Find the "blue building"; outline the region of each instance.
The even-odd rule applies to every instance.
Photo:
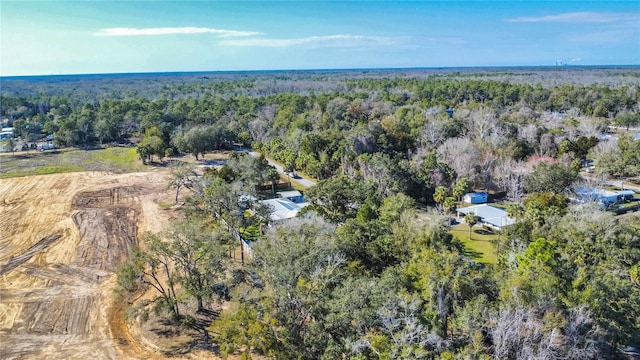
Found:
[[[463,202],[473,204],[482,204],[487,202],[488,200],[488,193],[486,192],[471,192],[473,193],[468,193],[463,196]]]

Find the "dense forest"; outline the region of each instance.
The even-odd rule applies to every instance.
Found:
[[[343,359],[580,359],[623,358],[622,350],[640,346],[640,217],[619,217],[594,203],[575,204],[576,185],[640,176],[640,140],[633,138],[640,121],[640,68],[619,68],[415,70],[377,70],[217,74],[213,73],[53,78],[3,78],[0,115],[22,141],[35,142],[51,134],[58,146],[89,147],[120,144],[135,146],[143,162],[189,153],[198,159],[213,151],[244,145],[281,162],[287,171],[299,171],[319,181],[304,194],[312,204],[297,219],[267,227],[268,210],[241,198],[276,177],[264,159],[236,153],[222,170],[195,177],[189,169],[174,169],[171,176],[178,193],[183,185],[191,188],[183,209],[185,217],[161,234],[147,234],[120,273],[119,286],[125,294],[150,286],[158,290],[159,307],[188,325],[180,303],[196,300],[199,310],[218,297],[236,301],[210,327],[222,357],[239,352],[246,356],[257,353],[272,358]],[[497,262],[481,264],[469,258],[462,243],[451,235],[447,224],[416,215],[426,208],[449,215],[465,193],[474,189],[504,193],[506,210],[517,222],[504,229],[496,243]],[[228,252],[239,232],[252,240],[253,259],[241,267],[228,263]],[[582,178],[586,165],[594,164],[594,176]],[[469,232],[476,219],[468,218]]]

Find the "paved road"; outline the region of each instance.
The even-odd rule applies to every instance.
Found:
[[[309,178],[305,178],[301,177],[297,179],[291,178],[290,179],[292,182],[296,182],[306,188],[312,187],[317,183]],[[273,160],[265,157],[269,164],[275,167],[279,173],[280,173],[286,176],[287,175],[284,170],[283,166],[277,163]],[[258,157],[262,154],[252,151],[251,150],[250,155]]]
[[[636,193],[640,193],[640,186],[638,186],[632,185],[625,181],[624,185],[622,180],[604,180],[603,183],[607,186],[611,186],[620,188],[622,185],[625,190],[632,190],[636,192]],[[603,179],[600,179],[594,176],[592,176],[585,174],[581,174],[583,178],[590,180],[596,181],[600,181]]]

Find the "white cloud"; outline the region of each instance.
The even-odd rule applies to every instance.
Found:
[[[313,36],[301,38],[254,38],[225,40],[221,41],[219,45],[226,46],[249,47],[289,47],[296,46],[319,47],[341,47],[364,46],[385,46],[396,45],[407,39],[403,37],[386,37],[344,34],[339,35],[317,36]]]
[[[518,23],[536,23],[540,22],[551,23],[609,23],[635,21],[640,21],[640,15],[632,13],[621,13],[605,12],[601,13],[595,12],[573,12],[571,13],[566,13],[536,17],[521,17],[506,19],[507,22]]]
[[[96,36],[143,36],[162,35],[185,34],[212,34],[221,37],[237,37],[261,35],[263,33],[257,32],[232,30],[198,27],[163,27],[159,28],[109,28],[101,29],[93,34]]]
[[[583,60],[580,58],[574,58],[570,60],[572,61],[570,62],[580,62]]]

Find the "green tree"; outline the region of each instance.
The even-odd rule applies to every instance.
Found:
[[[616,143],[606,142],[601,143],[592,150],[590,154],[594,161],[597,173],[617,177],[621,177],[636,176],[640,174],[640,141],[634,141],[630,135],[621,133]]]
[[[266,177],[270,180],[272,187],[272,191],[274,198],[276,195],[276,184],[278,184],[280,180],[280,175],[276,168],[274,167],[269,168],[267,171]]]
[[[277,343],[271,330],[271,318],[268,312],[260,311],[255,307],[245,303],[241,303],[237,309],[232,309],[222,312],[221,316],[213,321],[209,330],[216,335],[213,336],[220,347],[220,353],[224,360],[238,350],[242,350],[242,357],[250,358],[250,351],[256,351],[262,354],[274,354]]]
[[[640,114],[634,112],[628,111],[623,111],[618,113],[613,122],[618,126],[625,127],[628,132],[630,127],[640,124]]]
[[[257,156],[253,156],[247,153],[239,153],[235,152],[227,162],[227,164],[236,176],[235,180],[240,186],[253,192],[257,190],[266,183],[272,183],[275,179],[274,167],[269,164],[264,155]]]
[[[443,205],[443,209],[445,213],[446,214],[450,214],[456,207],[456,201],[454,197],[447,197],[444,202]]]
[[[148,128],[143,139],[138,145],[136,149],[144,165],[149,161],[153,161],[153,156],[156,155],[161,159],[164,155],[166,146],[162,138],[162,133],[159,128],[155,127]]]
[[[14,138],[8,138],[8,139],[4,141],[4,146],[6,150],[12,153],[15,152],[16,142],[12,139]]]
[[[344,176],[320,180],[316,185],[308,189],[305,194],[309,201],[322,209],[322,212],[329,220],[339,222],[355,216],[360,206],[365,202],[367,195],[365,187],[361,184]]]
[[[541,299],[547,299],[557,304],[561,304],[567,292],[567,285],[559,275],[564,267],[555,241],[549,241],[543,238],[539,238],[529,244],[524,252],[516,256],[517,269],[512,275],[508,285],[502,288],[505,298],[511,299],[515,302],[521,302],[529,305],[534,304]],[[513,287],[518,290],[514,291]]]
[[[437,250],[428,247],[420,249],[408,263],[406,271],[414,285],[424,299],[426,307],[425,311],[427,319],[435,317],[434,325],[440,336],[445,337],[449,336],[449,326],[452,319],[455,315],[455,309],[464,305],[465,302],[473,298],[483,291],[483,287],[486,283],[479,269],[469,266],[456,251],[444,250]]]
[[[516,222],[524,216],[525,210],[523,206],[521,204],[517,203],[512,203],[507,206],[507,216],[514,219]]]
[[[112,114],[100,114],[96,122],[95,127],[95,134],[100,142],[103,143],[114,141],[119,139],[120,135],[120,128],[124,120],[121,114],[110,115]]]
[[[386,224],[390,226],[391,225],[401,220],[401,216],[407,211],[415,209],[415,201],[411,198],[401,193],[394,195],[385,198],[382,204],[379,209],[379,220]]]
[[[468,179],[464,177],[458,179],[458,180],[455,184],[453,190],[453,195],[457,200],[459,203],[461,200],[463,195],[468,192],[470,191],[471,187]]]
[[[633,265],[629,271],[629,273],[630,277],[636,286],[640,287],[640,262]]]
[[[295,353],[297,358],[320,358],[327,341],[323,327],[323,320],[326,315],[325,308],[328,298],[343,276],[346,257],[335,249],[335,227],[318,217],[306,216],[290,220],[286,223],[267,232],[265,241],[257,242],[254,247],[254,261],[261,277],[269,287],[270,291],[266,300],[278,325],[271,328],[278,343],[276,357],[287,357]]]
[[[544,224],[548,218],[556,217],[565,215],[567,212],[569,201],[568,196],[561,194],[556,194],[549,192],[543,193],[535,193],[528,196],[524,201],[525,217],[539,224]]]
[[[158,295],[154,300],[158,309],[168,309],[173,319],[178,319],[180,315],[178,299],[175,289],[177,282],[177,275],[172,263],[167,245],[158,235],[148,232],[144,232],[140,238],[141,242],[145,249],[144,251],[137,247],[131,248],[129,260],[121,266],[118,272],[118,284],[121,293],[129,293],[149,286],[155,289]]]
[[[224,277],[226,253],[221,246],[220,233],[216,236],[212,236],[212,231],[204,226],[202,222],[195,219],[190,219],[174,223],[167,233],[167,254],[173,260],[177,273],[177,280],[188,295],[195,297],[197,304],[197,311],[202,311],[203,307],[203,300],[210,298],[213,293],[213,285],[218,282]]]
[[[467,224],[469,228],[469,240],[471,240],[472,230],[473,226],[475,226],[479,221],[479,217],[474,214],[475,213],[470,212],[465,215],[465,221]]]
[[[433,199],[436,204],[440,209],[442,212],[443,205],[448,195],[448,190],[446,187],[442,186],[437,186],[434,192]]]
[[[528,193],[539,192],[547,192],[562,193],[568,189],[578,177],[577,172],[560,164],[551,164],[544,162],[542,162],[535,167],[532,173],[525,177],[525,183]]]

